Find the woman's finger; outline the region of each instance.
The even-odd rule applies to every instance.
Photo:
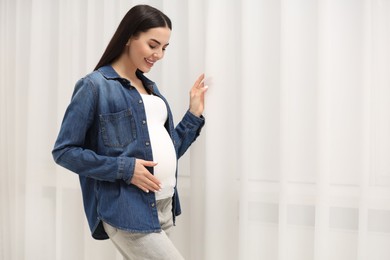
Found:
[[[205,75],[204,74],[203,72],[198,78],[194,84],[193,87],[199,87],[199,85],[201,85],[203,80],[204,80]]]
[[[152,176],[145,176],[146,178],[144,180],[144,186],[148,189],[153,191],[156,192],[161,190],[161,184],[159,180],[152,175],[150,174]]]

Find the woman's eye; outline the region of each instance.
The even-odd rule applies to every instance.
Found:
[[[149,45],[151,49],[153,49],[157,47],[158,46],[150,45]]]

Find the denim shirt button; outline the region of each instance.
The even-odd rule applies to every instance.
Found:
[[[146,124],[146,120],[142,120],[142,124],[145,125]]]
[[[141,98],[139,101],[139,104],[142,104],[143,102]]]
[[[145,145],[148,146],[151,144],[148,142],[146,142]]]
[[[155,203],[152,203],[151,206],[152,207],[154,208],[155,207]]]

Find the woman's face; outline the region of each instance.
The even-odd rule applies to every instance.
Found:
[[[153,66],[155,62],[156,62],[164,57],[165,49],[168,47],[171,31],[168,27],[158,27],[156,28],[152,28],[145,32],[141,32],[137,37],[131,37],[129,41],[129,50],[128,54],[131,65],[145,73],[149,72]]]

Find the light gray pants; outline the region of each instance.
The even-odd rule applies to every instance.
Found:
[[[159,220],[162,230],[160,233],[132,233],[118,229],[104,222],[103,223],[104,228],[110,239],[123,256],[125,260],[182,260],[184,259],[171,241],[168,236],[173,225],[172,214],[172,198],[157,201],[157,205]]]

